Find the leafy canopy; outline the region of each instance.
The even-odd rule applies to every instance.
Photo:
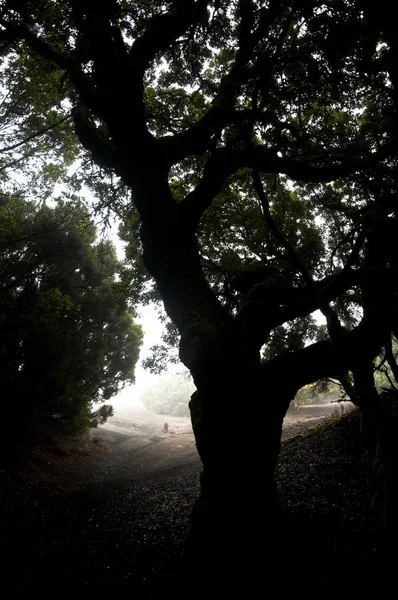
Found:
[[[105,405],[93,412],[94,404],[112,398],[125,383],[134,383],[134,368],[139,355],[142,333],[141,327],[133,322],[134,313],[127,301],[124,287],[118,276],[122,266],[117,259],[114,246],[107,240],[97,241],[96,229],[85,206],[77,202],[58,202],[55,207],[34,204],[18,196],[4,196],[0,209],[0,367],[1,388],[9,390],[6,411],[23,425],[33,428],[44,421],[55,420],[70,431],[80,430],[103,421],[112,411]]]
[[[54,119],[66,117],[54,139],[66,153],[66,162],[76,155],[76,135],[84,149],[79,160],[80,174],[67,182],[76,189],[83,182],[94,190],[102,207],[112,207],[121,215],[131,273],[124,272],[124,282],[134,279],[135,300],[159,300],[159,291],[178,332],[182,335],[205,306],[211,306],[225,325],[233,322],[244,343],[263,351],[266,359],[302,349],[305,344],[331,338],[334,344],[344,338],[347,349],[351,339],[373,357],[397,334],[395,274],[398,256],[395,240],[397,229],[397,49],[390,6],[383,0],[378,9],[360,0],[308,1],[195,0],[159,2],[113,0],[98,6],[86,1],[65,0],[60,2],[7,0],[0,15],[5,71],[4,84],[17,97],[25,77],[32,86],[32,95],[23,98],[22,119],[14,117],[11,142],[31,144],[26,138],[41,125],[40,143],[49,148],[54,130],[43,133],[52,110]],[[183,271],[190,271],[190,284],[201,301],[189,310],[181,308],[184,292],[167,304],[171,280],[185,283]],[[317,326],[310,314],[318,308],[325,314],[327,329]],[[345,370],[349,361],[335,358],[330,370]],[[212,300],[197,271],[198,263],[213,294]],[[15,167],[10,159],[4,170],[10,174]],[[199,245],[192,252],[194,235]]]

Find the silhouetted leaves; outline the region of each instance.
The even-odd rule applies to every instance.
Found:
[[[107,240],[97,241],[95,228],[85,207],[77,203],[59,203],[53,208],[44,205],[40,207],[17,196],[8,196],[0,208],[0,243],[1,247],[0,272],[0,341],[1,387],[9,391],[5,412],[11,417],[34,428],[47,419],[54,419],[70,430],[81,429],[106,419],[107,411],[104,406],[91,417],[93,403],[110,399],[125,382],[134,382],[134,367],[138,357],[142,334],[141,328],[133,322],[134,311],[127,305],[125,285],[117,278],[121,267],[112,244]]]

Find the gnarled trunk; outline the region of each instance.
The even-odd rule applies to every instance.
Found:
[[[196,502],[192,513],[190,530],[186,541],[185,558],[188,570],[206,586],[208,581],[217,582],[224,592],[233,590],[235,585],[246,585],[246,594],[251,584],[255,591],[259,576],[263,577],[265,554],[278,558],[279,524],[279,506],[274,479],[274,473],[279,454],[282,423],[284,412],[278,402],[278,390],[265,389],[261,374],[259,357],[248,360],[236,349],[228,348],[220,357],[217,365],[214,360],[196,369],[197,391],[193,394],[190,404],[192,422],[198,450],[203,463],[200,495]],[[268,577],[273,577],[272,561],[268,555],[267,562]]]
[[[264,553],[273,550],[268,558],[268,576],[273,573],[270,556],[278,556],[278,502],[274,480],[274,471],[278,460],[283,417],[290,400],[282,404],[277,390],[264,378],[261,366],[259,349],[220,304],[206,282],[201,269],[195,236],[186,231],[175,220],[159,224],[158,234],[154,233],[154,223],[147,227],[144,219],[142,232],[146,266],[156,280],[167,311],[181,333],[180,358],[192,374],[197,390],[190,403],[193,427],[197,446],[203,465],[200,495],[194,506],[185,551],[185,567],[195,585],[217,581],[224,591],[228,588],[233,591],[235,578],[241,583],[252,580],[255,591],[255,574],[263,574]]]

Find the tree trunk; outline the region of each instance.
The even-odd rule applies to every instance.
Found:
[[[274,472],[279,453],[282,422],[285,411],[280,409],[276,389],[265,388],[264,377],[261,371],[259,350],[224,309],[208,286],[201,269],[195,235],[184,229],[184,223],[178,224],[178,220],[160,223],[156,234],[154,222],[150,223],[148,218],[148,224],[143,220],[142,235],[146,268],[155,278],[166,309],[181,334],[180,358],[192,374],[197,390],[190,403],[193,427],[197,446],[203,465],[200,495],[193,508],[190,530],[186,542],[184,566],[189,580],[191,598],[193,589],[206,591],[211,582],[213,592],[216,580],[223,594],[228,589],[234,592],[236,579],[245,584],[247,593],[248,582],[253,581],[253,593],[247,597],[256,595],[257,574],[262,574],[265,548],[274,556],[279,555],[275,545],[278,539],[278,503],[274,480]]]
[[[382,499],[383,519],[386,537],[386,545],[389,557],[395,561],[398,556],[398,418],[393,409],[394,404],[397,405],[398,401],[395,394],[391,394],[384,398],[384,410],[377,423],[377,430],[379,446],[379,453],[377,466],[379,478],[380,494]]]
[[[378,452],[376,457],[375,468],[377,479],[378,492],[373,500],[376,508],[381,505],[385,534],[385,538],[388,560],[396,560],[398,553],[398,426],[397,408],[398,404],[396,393],[379,395],[374,386],[373,367],[372,361],[367,360],[353,371],[356,389],[361,409],[372,423],[376,432],[378,444]]]
[[[186,567],[192,578],[196,579],[195,588],[201,581],[205,590],[208,583],[220,586],[220,592],[235,591],[237,586],[244,586],[246,595],[251,586],[255,590],[264,574],[264,554],[267,553],[268,578],[274,572],[268,555],[279,557],[279,505],[274,480],[274,473],[279,453],[283,414],[277,403],[277,390],[264,389],[260,376],[259,359],[250,363],[238,352],[232,357],[229,353],[219,359],[222,364],[229,355],[229,371],[224,373],[220,363],[220,371],[212,372],[212,365],[208,365],[205,371],[206,376],[197,380],[198,391],[193,394],[190,404],[192,422],[197,446],[203,465],[200,482],[201,490],[193,510],[190,529],[186,542],[185,555]]]

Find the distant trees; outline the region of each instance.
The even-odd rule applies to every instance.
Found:
[[[80,203],[59,203],[53,208],[26,201],[21,197],[3,194],[0,210],[0,384],[4,400],[3,416],[19,429],[32,431],[44,421],[50,420],[68,431],[79,431],[102,422],[111,414],[111,407],[103,405],[95,410],[95,403],[109,400],[125,383],[134,381],[134,368],[138,358],[142,335],[141,327],[133,322],[134,311],[129,307],[123,285],[117,278],[122,267],[111,242],[96,240],[96,231],[86,207]]]
[[[143,392],[141,399],[146,408],[158,414],[161,414],[180,417],[189,417],[189,410],[187,401],[193,392],[195,387],[192,381],[187,379],[184,375],[178,374],[172,375],[162,375],[156,384],[152,385]]]
[[[337,397],[343,395],[342,389],[337,382],[327,379],[325,380],[321,380],[315,383],[303,386],[296,394],[292,403],[295,408],[298,408],[305,405],[329,400],[336,400]]]

